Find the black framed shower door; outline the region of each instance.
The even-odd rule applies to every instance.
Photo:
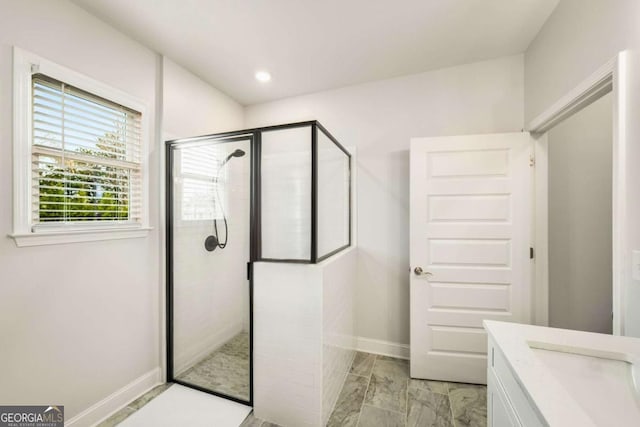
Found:
[[[166,340],[167,382],[171,382],[247,405],[253,406],[253,277],[250,265],[256,260],[256,205],[256,171],[257,147],[253,133],[238,132],[231,135],[215,135],[166,141]],[[206,353],[185,366],[184,358],[180,356],[188,327],[181,327],[181,318],[192,316],[184,306],[184,299],[190,298],[196,302],[192,294],[182,299],[183,287],[193,287],[193,283],[185,283],[184,269],[180,269],[176,264],[194,263],[186,257],[197,258],[223,256],[228,249],[218,247],[210,252],[202,242],[206,233],[195,233],[193,246],[188,248],[177,246],[186,240],[179,230],[190,227],[189,221],[206,224],[208,220],[221,223],[220,217],[215,221],[207,218],[219,216],[220,212],[206,212],[208,200],[193,200],[190,213],[197,213],[190,218],[183,206],[184,194],[180,194],[179,185],[186,186],[186,179],[194,180],[194,172],[200,172],[204,183],[208,177],[206,170],[209,159],[206,152],[216,149],[226,154],[243,142],[248,146],[249,157],[248,176],[248,221],[245,225],[249,249],[248,254],[234,270],[240,269],[246,284],[244,288],[248,313],[248,339],[246,353],[243,342],[237,343],[238,338],[231,339],[210,354]],[[229,358],[237,356],[243,370],[246,361],[246,378],[238,379],[244,372],[234,378],[229,377],[238,373],[221,365],[229,363]],[[230,224],[227,244],[236,244],[233,231],[238,229],[233,217],[229,217]],[[212,180],[215,192],[219,192],[219,176]],[[197,153],[185,161],[185,150],[191,150]],[[211,307],[210,312],[214,317],[216,309],[224,311],[224,307]],[[215,277],[199,277],[204,282],[215,281]],[[182,164],[191,168],[188,174],[182,173]],[[244,382],[248,382],[248,391],[244,392]],[[231,183],[225,181],[225,193]],[[228,354],[224,353],[225,346],[230,346]],[[206,219],[191,218],[199,214]],[[220,294],[221,305],[227,303]],[[225,359],[220,363],[216,360],[218,356]],[[202,167],[193,163],[203,161]],[[176,179],[183,181],[176,186]],[[233,164],[233,159],[228,159],[229,164]],[[228,211],[223,215],[234,215]],[[229,264],[221,266],[226,270]],[[243,382],[239,388],[237,382]],[[237,277],[240,272],[234,271]],[[219,199],[216,203],[223,204]],[[223,269],[222,274],[228,275]],[[228,325],[219,325],[223,328]]]

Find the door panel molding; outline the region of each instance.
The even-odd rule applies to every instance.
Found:
[[[410,253],[412,270],[418,266],[429,273],[418,276],[411,272],[411,377],[486,384],[486,334],[482,327],[482,320],[489,319],[529,323],[531,312],[531,263],[529,256],[531,237],[533,191],[530,161],[533,144],[528,132],[411,139]]]

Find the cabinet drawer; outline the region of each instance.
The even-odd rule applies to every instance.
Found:
[[[513,375],[504,356],[499,348],[490,341],[489,345],[489,376],[494,375],[494,380],[501,386],[507,400],[515,412],[516,417],[522,427],[543,427],[545,424],[541,421],[521,387]]]
[[[487,381],[488,391],[488,427],[523,427],[508,399],[502,386],[496,377],[494,372],[491,368],[488,373]]]

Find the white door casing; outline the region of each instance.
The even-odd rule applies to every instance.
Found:
[[[532,140],[528,132],[411,139],[410,160],[410,251],[411,269],[410,276],[411,377],[418,378],[486,384],[486,363],[487,337],[482,326],[483,319],[529,323],[531,312],[531,261],[529,257],[533,205],[532,172]],[[419,276],[413,272],[416,267],[422,268],[426,273]]]
[[[637,184],[640,180],[640,169],[637,165],[640,160],[640,122],[637,118],[640,112],[640,50],[626,50],[619,53],[529,123],[527,128],[533,135],[537,135],[536,150],[538,164],[536,168],[536,247],[538,251],[535,280],[536,298],[536,324],[546,325],[548,321],[548,262],[547,185],[546,132],[565,118],[579,111],[611,90],[613,97],[613,155],[612,212],[613,228],[612,257],[613,331],[615,335],[640,336],[640,280],[633,277],[633,251],[640,249],[640,201]]]
[[[640,161],[640,122],[638,118],[640,114],[640,50],[627,50],[618,54],[613,73],[614,117],[613,144],[614,155],[613,164],[613,310],[614,334],[629,336],[640,337],[640,276],[638,272],[639,267],[632,252],[640,250],[640,169],[636,160]]]

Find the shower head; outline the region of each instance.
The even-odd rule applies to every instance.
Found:
[[[221,164],[220,167],[221,167],[227,163],[232,157],[242,157],[246,154],[245,151],[244,151],[240,149],[236,149],[236,150],[229,154]]]
[[[229,160],[233,157],[242,157],[245,155],[245,151],[244,151],[240,149],[236,149],[235,151],[229,154],[225,160],[225,162]]]

